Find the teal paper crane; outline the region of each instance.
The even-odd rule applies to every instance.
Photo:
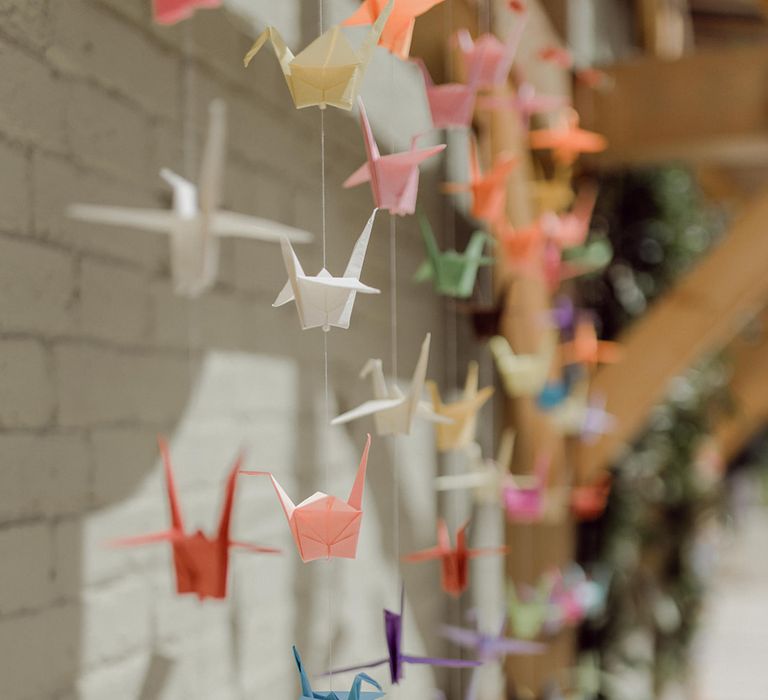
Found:
[[[440,294],[451,297],[465,299],[471,297],[480,267],[493,264],[494,258],[483,255],[485,245],[492,240],[485,232],[478,230],[473,233],[465,250],[460,253],[454,249],[441,251],[428,220],[423,213],[419,211],[419,224],[427,255],[427,258],[417,272],[414,279],[418,282],[432,280],[436,291]]]

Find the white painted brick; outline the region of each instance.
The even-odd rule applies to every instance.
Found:
[[[0,143],[0,188],[0,230],[15,232],[25,232],[29,226],[31,195],[29,186],[30,178],[30,169],[28,159],[20,148],[13,148]]]
[[[50,602],[52,591],[52,568],[53,564],[51,532],[49,526],[42,524],[10,526],[0,529],[0,560],[4,561],[3,574],[0,578],[0,615],[5,615],[21,611],[41,608]]]
[[[70,328],[72,321],[72,307],[74,303],[74,266],[71,254],[45,246],[33,241],[10,238],[0,238],[0,330],[7,332],[35,332],[48,336],[62,333]]]
[[[57,516],[76,513],[85,509],[89,499],[89,479],[90,465],[87,444],[84,438],[75,435],[53,434],[38,435],[3,433],[0,439],[0,521]]]
[[[132,269],[122,266],[86,258],[82,261],[80,269],[80,324],[84,335],[124,343],[136,343],[146,339],[149,329],[150,298],[146,276]]]
[[[39,343],[29,340],[2,340],[0,344],[0,396],[4,397],[0,405],[0,426],[8,428],[31,428],[44,426],[49,423],[54,411],[54,393],[52,389],[47,357],[44,348]]]

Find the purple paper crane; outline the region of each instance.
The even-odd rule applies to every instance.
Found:
[[[460,646],[466,648],[475,649],[477,660],[484,664],[500,661],[508,655],[529,655],[542,653],[547,647],[541,643],[505,637],[504,632],[506,625],[506,613],[502,618],[498,634],[490,634],[470,629],[447,625],[443,625],[441,629],[442,636]],[[466,692],[465,700],[475,700],[477,693],[478,672],[475,668]]]
[[[396,613],[386,609],[384,611],[385,633],[388,656],[371,662],[334,670],[327,675],[367,669],[387,664],[389,665],[392,684],[398,684],[404,675],[403,664],[413,664],[457,668],[472,668],[482,665],[480,661],[426,657],[409,655],[402,653],[402,621],[404,610],[404,586],[401,590],[400,612]]]

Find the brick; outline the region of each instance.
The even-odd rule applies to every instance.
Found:
[[[72,308],[74,301],[74,266],[71,254],[27,240],[0,237],[0,330],[7,332],[35,332],[47,336],[63,333],[72,324]]]
[[[119,265],[86,258],[82,262],[80,272],[80,325],[84,335],[124,343],[136,343],[146,338],[149,328],[150,298],[146,276],[132,269]]]
[[[39,435],[5,433],[0,435],[0,463],[4,466],[0,470],[0,522],[23,518],[55,517],[79,512],[87,506],[89,495],[89,480],[90,464],[87,444],[84,438],[74,435],[49,434]]]
[[[21,149],[10,147],[0,143],[0,162],[2,166],[0,170],[0,191],[3,195],[0,199],[0,230],[18,233],[24,232],[29,228],[30,218],[31,190],[29,186],[30,180],[30,165],[27,157]]]
[[[31,610],[43,607],[50,602],[52,591],[52,545],[50,528],[44,524],[8,526],[0,530],[0,557],[13,565],[5,566],[3,575],[0,579],[0,615],[5,615],[23,610]]]
[[[152,40],[137,28],[133,29],[111,11],[83,0],[69,0],[65,3],[55,2],[52,7],[53,43],[47,55],[53,65],[77,76],[93,77],[107,89],[117,91],[140,104],[154,114],[161,114],[170,118],[178,118],[179,112],[181,83],[178,58]]]
[[[43,347],[39,343],[28,340],[0,340],[0,394],[3,398],[0,408],[0,426],[7,428],[33,428],[45,426],[50,422],[54,411],[54,393],[52,389],[47,357]]]

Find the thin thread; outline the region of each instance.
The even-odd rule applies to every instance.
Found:
[[[325,110],[320,108],[321,136],[321,201],[322,223],[322,246],[323,268],[327,268],[327,253],[326,230],[326,174],[325,151]],[[322,0],[320,0],[321,5],[322,7]],[[321,28],[322,26],[322,18],[321,20]]]

